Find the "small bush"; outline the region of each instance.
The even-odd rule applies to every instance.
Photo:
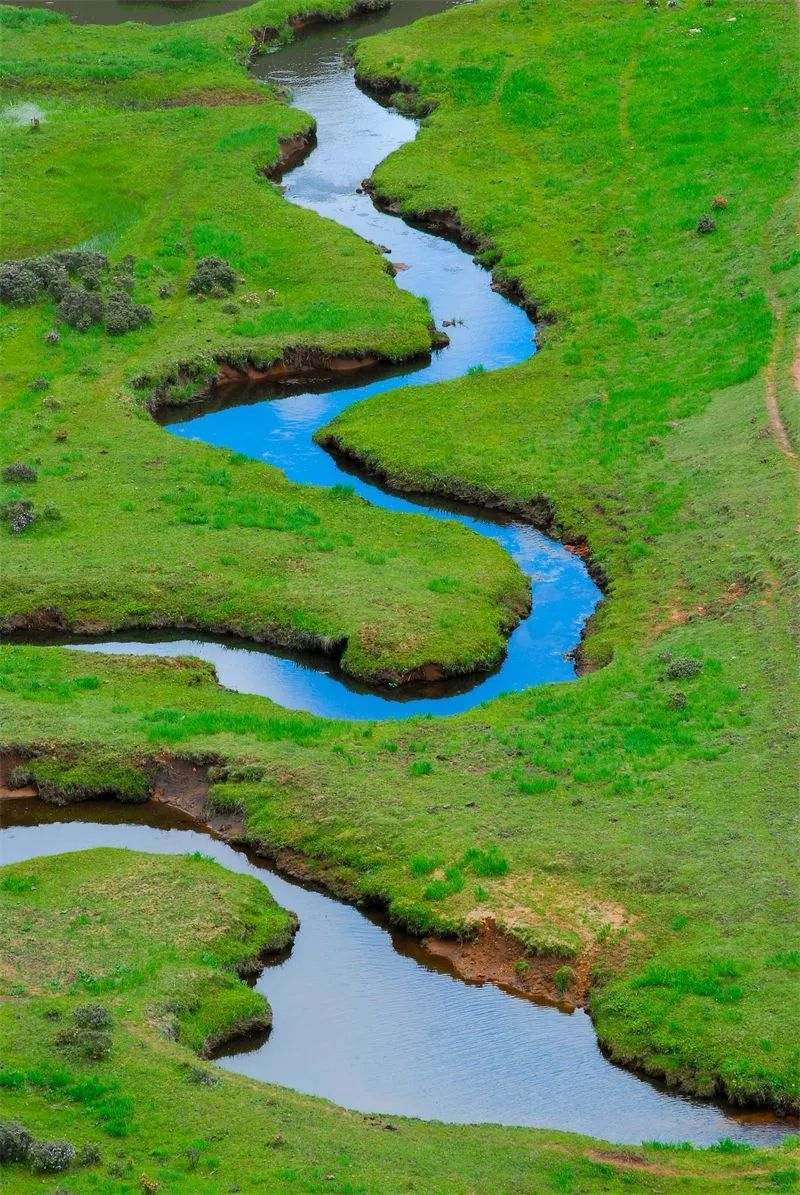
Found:
[[[101,1152],[97,1145],[91,1143],[87,1143],[78,1148],[75,1156],[75,1160],[78,1165],[85,1166],[95,1165],[101,1161]]]
[[[59,305],[57,313],[61,320],[79,331],[86,331],[94,324],[99,323],[102,319],[104,311],[103,301],[99,294],[90,292],[78,286],[70,285],[67,289]]]
[[[699,218],[696,229],[697,233],[701,235],[707,235],[713,233],[716,229],[716,221],[706,213]]]
[[[237,275],[228,262],[221,258],[213,256],[209,256],[198,259],[194,272],[187,285],[187,292],[197,294],[220,295],[233,293],[237,283]]]
[[[9,483],[24,482],[33,482],[37,481],[38,475],[36,469],[24,462],[13,462],[2,469],[2,477],[4,481]]]
[[[113,1019],[109,1010],[102,1005],[91,1003],[76,1007],[73,1013],[73,1023],[80,1028],[93,1030],[110,1027]]]
[[[50,501],[46,501],[42,509],[42,517],[50,521],[59,521],[62,517],[61,512],[58,506]]]
[[[105,1061],[111,1052],[112,1042],[111,1034],[106,1030],[83,1029],[76,1026],[70,1026],[59,1031],[54,1042],[58,1048],[69,1050],[74,1054],[89,1061]]]
[[[59,343],[60,339],[60,334],[55,330],[51,330],[46,333],[44,338],[46,343],[51,344],[55,344]]]
[[[723,195],[719,194],[714,197],[712,204],[712,209],[717,210],[726,210],[728,206],[727,198]]]
[[[0,299],[5,302],[28,304],[35,302],[38,297],[40,288],[37,276],[28,266],[26,262],[8,262],[0,264]]]
[[[411,764],[410,771],[410,775],[417,776],[427,775],[433,772],[432,764],[426,760],[416,760]]]
[[[672,680],[681,679],[687,679],[695,676],[701,671],[703,666],[702,661],[691,657],[676,657],[668,664],[666,672],[667,677]]]
[[[139,328],[152,320],[152,310],[144,304],[135,303],[125,291],[121,290],[114,292],[109,296],[105,311],[105,329],[111,334],[119,334]]]
[[[33,503],[28,500],[14,500],[4,503],[0,508],[0,518],[7,523],[9,530],[14,534],[19,534],[26,530],[37,518]]]
[[[32,1134],[28,1132],[20,1122],[10,1121],[0,1121],[0,1163],[24,1162],[28,1157],[33,1140]]]
[[[673,709],[682,709],[686,708],[688,704],[688,700],[685,694],[679,690],[671,694],[669,698],[669,706]]]
[[[74,1146],[70,1142],[57,1140],[52,1142],[42,1141],[33,1142],[29,1150],[28,1159],[31,1169],[35,1173],[55,1173],[64,1171],[70,1166],[75,1154]]]

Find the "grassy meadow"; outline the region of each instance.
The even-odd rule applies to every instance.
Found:
[[[524,512],[546,498],[565,537],[585,539],[609,589],[583,650],[590,669],[578,682],[513,694],[454,718],[363,724],[320,720],[219,688],[209,667],[196,661],[86,656],[26,645],[0,652],[3,743],[31,755],[26,767],[48,796],[146,798],[155,761],[176,754],[214,765],[212,803],[241,814],[253,842],[301,854],[334,890],[379,902],[411,930],[467,934],[489,917],[515,937],[522,965],[553,958],[585,978],[598,1035],[613,1057],[690,1091],[783,1110],[800,1109],[800,1054],[792,1012],[798,1002],[796,737],[797,681],[792,641],[798,430],[791,358],[798,331],[796,9],[784,0],[651,7],[621,0],[484,0],[358,46],[361,79],[429,112],[419,136],[375,172],[376,191],[408,214],[455,212],[500,280],[520,287],[545,318],[537,358],[509,370],[381,395],[343,413],[324,435],[401,486],[479,498]],[[522,587],[504,554],[451,526],[386,514],[343,495],[290,486],[270,469],[167,436],[151,422],[129,381],[208,354],[274,360],[289,344],[402,356],[430,343],[425,309],[394,289],[378,255],[350,234],[288,205],[254,172],[303,121],[264,91],[249,104],[206,104],[202,95],[253,91],[233,56],[258,13],[293,8],[265,0],[251,9],[191,25],[191,40],[219,53],[191,71],[152,46],[188,31],[63,30],[56,72],[48,83],[44,25],[6,29],[3,48],[13,95],[53,107],[50,158],[24,129],[27,175],[85,160],[80,120],[135,125],[165,162],[182,163],[169,188],[147,163],[102,179],[132,219],[107,242],[109,254],[136,253],[136,297],[153,305],[154,325],[118,338],[70,331],[44,346],[53,311],[13,308],[4,369],[15,455],[42,463],[30,493],[58,504],[65,517],[3,542],[5,609],[17,615],[56,604],[76,623],[220,626],[279,639],[300,610],[305,633],[348,643],[344,664],[363,677],[414,666],[422,657],[465,664],[495,653]],[[185,1107],[188,1146],[222,1119],[243,1129],[213,1142],[213,1154],[245,1190],[254,1162],[268,1189],[375,1191],[435,1191],[793,1190],[800,1170],[785,1159],[673,1151],[623,1165],[570,1136],[406,1123],[393,1135],[321,1103],[228,1075],[214,1091],[182,1087],[188,1046],[164,1041],[137,1017],[118,1025],[120,1070],[143,1112],[123,1152],[166,1190],[230,1189],[183,1176],[183,1141],[161,1179],[141,1151],[160,1149],[159,1128]],[[9,196],[16,256],[106,234],[111,205],[83,195],[73,211],[66,175],[53,193],[53,222]],[[226,244],[207,224],[241,235],[242,290],[276,290],[278,307],[245,316],[185,297],[192,257]],[[95,1119],[34,1092],[27,1080],[7,1100],[36,1132],[82,1141]],[[84,70],[91,38],[139,64],[100,101]],[[43,1066],[46,1040],[30,1030],[44,1005],[25,998],[11,1056],[16,1068]],[[360,552],[404,537],[399,566],[371,572]],[[444,573],[469,579],[469,594],[432,596],[427,579]],[[770,394],[787,432],[782,446],[770,421]],[[287,1152],[263,1148],[284,1121]],[[161,305],[155,295],[163,277],[177,288]],[[216,177],[239,178],[220,203]],[[163,107],[190,86],[190,107]],[[333,325],[315,323],[321,293]],[[158,254],[165,237],[187,255]],[[125,164],[111,136],[102,152]],[[69,1189],[92,1189],[88,1169]]]

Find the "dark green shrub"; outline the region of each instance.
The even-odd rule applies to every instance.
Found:
[[[152,320],[152,310],[144,304],[135,303],[125,291],[114,291],[108,298],[105,313],[105,329],[112,334],[118,334],[133,330]]]
[[[50,521],[59,521],[62,517],[61,512],[57,505],[50,501],[46,501],[42,509],[42,517]]]
[[[703,666],[702,661],[691,657],[677,657],[668,664],[666,674],[669,679],[687,679],[696,675],[701,671]]]
[[[3,468],[2,473],[3,480],[10,483],[21,482],[36,482],[38,475],[36,469],[24,462],[13,462]]]
[[[686,708],[688,704],[688,700],[685,694],[679,690],[670,695],[669,700],[669,706],[673,709],[681,709]]]
[[[75,1160],[78,1165],[85,1166],[95,1165],[101,1161],[101,1152],[97,1145],[90,1143],[86,1143],[78,1148],[75,1156]]]
[[[98,1004],[89,1003],[76,1007],[73,1013],[73,1021],[76,1026],[83,1029],[98,1029],[110,1027],[113,1020],[112,1015],[106,1007]]]
[[[70,1166],[75,1154],[74,1146],[70,1142],[57,1140],[55,1141],[35,1141],[31,1144],[28,1155],[28,1159],[31,1169],[35,1173],[55,1173],[64,1171]]]
[[[59,305],[57,314],[61,320],[77,330],[84,331],[102,319],[104,308],[102,299],[99,294],[89,292],[80,287],[69,285]]]
[[[14,534],[19,534],[26,530],[36,519],[37,515],[32,502],[28,500],[11,500],[0,506],[0,518],[7,523],[9,530]]]
[[[228,262],[221,258],[213,256],[209,256],[198,259],[194,272],[187,285],[188,293],[218,295],[231,293],[236,289],[237,277],[235,272]]]
[[[40,288],[37,276],[28,266],[27,262],[7,262],[0,265],[0,299],[5,302],[10,302],[23,304],[35,302],[38,297]]]
[[[0,1163],[22,1162],[27,1159],[33,1140],[32,1134],[27,1131],[19,1122],[11,1121],[0,1121]]]
[[[55,1043],[58,1048],[68,1050],[75,1055],[90,1061],[104,1061],[110,1055],[112,1044],[111,1034],[105,1029],[96,1030],[83,1028],[73,1025],[60,1030],[56,1036]]]
[[[716,223],[714,219],[705,213],[699,218],[697,225],[697,233],[701,235],[706,235],[712,233],[716,230]]]

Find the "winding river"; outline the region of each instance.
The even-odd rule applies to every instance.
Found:
[[[0,838],[3,863],[107,845],[175,855],[200,849],[232,871],[256,876],[283,906],[297,912],[301,925],[291,951],[266,968],[256,983],[273,1007],[274,1026],[270,1034],[232,1043],[217,1063],[227,1069],[334,1100],[337,1104],[361,1111],[423,1117],[457,1123],[490,1122],[571,1130],[622,1143],[655,1139],[710,1144],[722,1138],[762,1145],[774,1143],[792,1129],[790,1124],[764,1113],[743,1113],[674,1093],[610,1063],[600,1051],[589,1015],[517,998],[492,985],[468,983],[453,976],[444,961],[427,953],[419,941],[386,926],[381,918],[286,879],[256,857],[231,847],[185,816],[158,802],[134,807],[102,802],[56,809],[36,800],[16,799],[0,803],[5,828]]]
[[[193,654],[215,664],[220,682],[231,689],[267,696],[285,707],[331,717],[361,719],[459,713],[502,693],[575,677],[572,651],[601,595],[581,559],[521,520],[427,497],[401,497],[347,467],[313,441],[313,434],[353,402],[411,383],[421,384],[459,377],[476,368],[494,370],[523,361],[535,351],[535,330],[526,313],[491,288],[491,275],[453,242],[377,210],[360,184],[384,157],[417,135],[417,121],[383,107],[358,89],[345,52],[354,37],[399,26],[452,6],[459,0],[401,0],[390,9],[340,24],[310,27],[291,45],[255,61],[253,73],[290,89],[296,105],[316,118],[318,144],[309,157],[283,179],[286,199],[336,221],[390,251],[390,260],[409,267],[397,274],[397,284],[428,300],[438,328],[446,322],[450,345],[434,353],[429,363],[389,368],[355,384],[327,383],[303,390],[258,383],[226,388],[220,402],[172,417],[172,433],[222,446],[279,467],[293,482],[327,486],[347,484],[372,503],[394,511],[420,513],[461,522],[479,534],[493,538],[511,554],[532,582],[532,612],[511,634],[506,658],[495,671],[426,685],[387,690],[365,687],[344,676],[331,658],[242,644],[232,639],[166,634],[125,636],[77,645],[83,650],[138,654]]]
[[[588,1015],[517,998],[490,984],[471,984],[456,978],[417,941],[388,928],[379,917],[292,882],[174,810],[152,802],[135,808],[103,803],[54,810],[35,800],[15,799],[0,804],[4,823],[0,851],[3,863],[103,845],[175,854],[199,849],[233,871],[257,876],[280,903],[299,914],[301,926],[292,951],[265,969],[258,982],[274,1009],[274,1028],[268,1036],[233,1044],[217,1063],[229,1069],[327,1098],[352,1109],[461,1122],[486,1121],[572,1130],[619,1142],[654,1139],[709,1144],[723,1137],[763,1145],[778,1141],[791,1127],[769,1115],[745,1114],[670,1092],[611,1064],[601,1053]],[[205,409],[171,424],[172,433],[228,447],[278,466],[294,481],[325,486],[345,482],[379,506],[459,521],[504,545],[532,580],[533,612],[511,636],[507,659],[493,674],[451,681],[433,688],[384,692],[358,686],[341,675],[331,661],[211,639],[168,637],[80,644],[80,650],[197,655],[214,662],[223,685],[268,696],[288,707],[348,719],[462,711],[500,693],[575,676],[570,653],[600,596],[582,561],[525,523],[447,503],[392,494],[333,459],[312,441],[312,434],[353,401],[399,386],[456,377],[477,366],[492,370],[521,361],[535,351],[534,330],[524,313],[490,288],[490,276],[455,244],[377,211],[358,185],[384,156],[416,135],[416,122],[383,108],[359,91],[343,53],[353,36],[392,27],[451,6],[459,0],[399,0],[391,11],[306,32],[295,44],[254,65],[255,72],[292,88],[297,105],[317,118],[319,146],[286,180],[286,198],[334,219],[391,250],[392,260],[407,265],[397,283],[428,299],[437,324],[452,320],[449,348],[435,353],[429,364],[386,370],[359,384],[291,392],[254,384],[226,394],[224,409]],[[78,18],[112,21],[135,11],[120,0],[65,0],[55,4]]]

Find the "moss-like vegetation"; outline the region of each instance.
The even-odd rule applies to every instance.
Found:
[[[234,973],[262,949],[285,941],[291,921],[255,879],[234,875],[201,856],[166,857],[103,849],[30,861],[0,870],[0,938],[4,961],[0,990],[14,999],[14,1012],[3,1015],[0,1078],[0,1151],[4,1190],[13,1195],[42,1190],[42,1174],[74,1193],[170,1192],[203,1195],[231,1190],[373,1192],[394,1195],[400,1189],[461,1195],[478,1190],[505,1192],[574,1191],[725,1192],[744,1182],[750,1190],[774,1190],[774,1175],[794,1172],[798,1152],[792,1148],[771,1151],[642,1147],[623,1150],[562,1133],[433,1124],[345,1112],[329,1104],[219,1070],[196,1056],[203,1043],[266,1011],[264,1000]],[[75,1041],[103,1033],[108,1049],[86,1053]]]
[[[56,791],[60,768],[107,785],[116,767],[130,777],[170,750],[219,764],[213,799],[244,814],[252,838],[311,857],[332,886],[385,901],[396,920],[418,929],[461,930],[489,914],[518,937],[521,958],[546,953],[564,969],[592,966],[591,1008],[601,1037],[616,1057],[690,1089],[783,1108],[798,1107],[800,1061],[791,1011],[797,1004],[794,793],[796,684],[788,608],[794,573],[792,463],[772,434],[765,397],[771,385],[791,438],[791,355],[798,324],[794,194],[796,14],[777,0],[737,11],[724,0],[657,7],[609,1],[565,5],[557,0],[482,0],[426,24],[362,45],[357,60],[365,78],[401,77],[414,102],[433,109],[420,137],[377,171],[377,190],[409,211],[455,210],[500,272],[555,318],[534,361],[498,374],[481,374],[427,389],[395,391],[347,412],[330,430],[348,449],[414,488],[489,494],[515,510],[546,494],[568,533],[585,537],[610,579],[610,596],[584,649],[601,668],[572,685],[517,694],[455,719],[358,726],[287,715],[267,701],[219,691],[208,668],[191,662],[80,658],[36,648],[8,648],[3,654],[4,740],[38,754]],[[518,1136],[486,1130],[480,1138],[491,1181],[472,1171],[462,1187],[502,1189]],[[508,1178],[507,1189],[602,1189],[619,1175]],[[461,1166],[478,1135],[425,1129],[458,1147]],[[425,1189],[459,1190],[460,1179],[443,1170]],[[663,1174],[635,1172],[629,1183],[672,1181]],[[161,433],[132,413],[136,437]],[[796,1181],[776,1161],[774,1187]],[[22,437],[12,459],[36,461]],[[703,236],[696,226],[706,213],[717,227]],[[379,1191],[385,1171],[363,1183]],[[43,480],[19,490],[29,501]],[[221,255],[205,241],[197,253]]]
[[[264,0],[245,11],[165,28],[76,26],[49,11],[0,8],[5,112],[35,102],[43,112],[37,130],[9,119],[0,123],[3,157],[3,286],[5,460],[36,466],[36,487],[3,474],[1,625],[36,631],[65,627],[87,631],[136,626],[215,627],[259,639],[341,653],[343,668],[357,676],[400,680],[432,661],[454,673],[495,663],[528,597],[525,577],[497,546],[458,527],[376,510],[353,495],[292,485],[276,470],[200,444],[178,442],[154,423],[149,412],[167,394],[176,403],[202,391],[224,361],[243,367],[288,358],[296,368],[327,355],[404,357],[430,349],[429,314],[423,303],[396,288],[379,252],[344,229],[287,203],[260,171],[278,156],[280,139],[309,128],[309,120],[247,77],[242,58],[258,27],[280,25],[299,5]],[[459,579],[458,593],[433,593],[429,583],[443,572]],[[328,0],[319,11],[340,16],[350,8],[344,0]],[[378,580],[369,560],[377,551],[387,558]]]

